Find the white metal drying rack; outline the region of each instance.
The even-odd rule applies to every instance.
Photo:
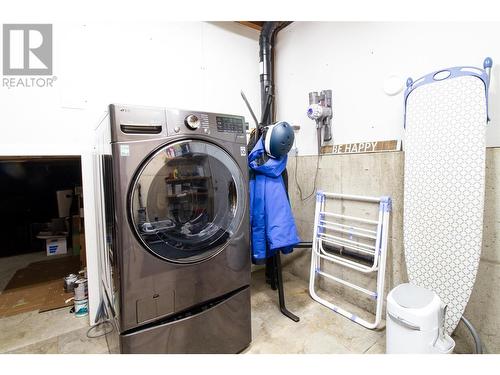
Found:
[[[310,296],[318,302],[336,312],[369,329],[375,329],[379,327],[381,320],[383,306],[389,220],[391,208],[391,198],[386,196],[375,197],[327,193],[319,191],[316,196],[316,203],[309,288]],[[369,322],[342,308],[318,296],[315,289],[315,283],[316,275],[322,276],[368,295],[376,301],[376,310],[374,322]],[[364,218],[339,214],[325,211],[325,199],[337,199],[371,203],[379,203],[379,209],[378,220],[371,220]],[[377,286],[376,291],[372,291],[330,274],[321,269],[321,259],[367,274],[377,272]],[[373,259],[368,265],[354,259],[349,259],[342,255],[343,250]],[[341,250],[338,255],[324,249],[323,244],[329,245]],[[367,226],[361,227],[345,224],[354,222]]]

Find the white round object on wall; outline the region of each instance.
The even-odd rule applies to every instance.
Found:
[[[384,84],[384,91],[387,95],[392,96],[399,94],[403,89],[404,87],[404,83],[400,76],[396,75],[390,75],[385,79]]]

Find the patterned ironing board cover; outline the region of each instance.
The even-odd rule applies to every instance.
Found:
[[[445,326],[449,335],[454,331],[466,307],[474,285],[480,258],[482,242],[485,172],[485,128],[487,121],[487,96],[488,84],[484,70],[476,68],[477,74],[472,74],[472,67],[448,68],[451,74],[447,79],[435,80],[433,73],[417,81],[408,87],[405,98],[406,105],[404,147],[405,156],[404,177],[404,247],[409,281],[434,291],[448,305]]]

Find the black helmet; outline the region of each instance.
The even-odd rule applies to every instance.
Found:
[[[276,158],[280,158],[286,155],[291,149],[293,145],[294,141],[294,132],[292,127],[287,122],[281,121],[266,127],[264,134],[264,145],[266,153],[270,156]]]

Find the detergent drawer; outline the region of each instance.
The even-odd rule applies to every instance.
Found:
[[[122,334],[120,338],[121,353],[154,353],[195,354],[238,353],[247,347],[251,341],[251,322],[250,289],[247,287],[221,301],[217,301],[207,307],[203,307],[186,316],[182,316],[175,320],[157,324],[131,333]]]

